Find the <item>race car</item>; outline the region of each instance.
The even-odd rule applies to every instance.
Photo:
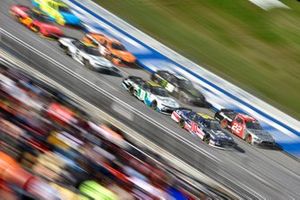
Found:
[[[189,109],[177,109],[172,113],[171,118],[176,122],[184,129],[188,131],[193,135],[197,136],[198,137],[203,141],[212,146],[220,147],[223,148],[228,147],[232,147],[236,146],[236,144],[233,139],[231,135],[221,128],[219,122],[208,115],[201,113],[197,113]]]
[[[241,138],[250,144],[268,146],[275,146],[276,144],[274,139],[271,134],[264,130],[263,129],[258,121],[254,118],[253,117],[246,114],[239,113],[229,109],[222,109],[216,113],[214,118],[220,122],[222,127],[229,129],[233,134]]]
[[[151,75],[151,80],[157,83],[167,90],[171,95],[177,98],[184,103],[199,106],[206,106],[210,105],[206,102],[206,100],[204,96],[200,91],[195,88],[191,81],[187,80],[184,76],[176,75],[168,71],[163,70],[159,70],[157,71]]]
[[[165,114],[170,114],[175,110],[179,108],[180,106],[174,99],[169,96],[167,91],[158,85],[153,82],[147,82],[140,78],[141,77],[132,76],[128,76],[130,77],[124,79],[122,83],[123,87],[126,89],[134,96],[145,103],[146,105],[151,107],[152,109]]]
[[[116,67],[108,60],[100,55],[99,50],[99,49],[92,46],[87,45],[83,43],[79,40],[71,38],[70,38],[63,37],[58,39],[59,46],[64,50],[66,54],[70,56],[75,60],[82,64],[88,68],[99,72],[106,73],[110,73],[112,74],[121,76],[121,74],[120,70]]]
[[[52,20],[61,25],[68,25],[81,27],[81,22],[79,18],[71,12],[69,8],[66,4],[59,0],[32,0],[32,3],[36,10],[40,11],[50,17]]]
[[[136,62],[136,58],[133,54],[126,50],[126,49],[122,43],[114,39],[108,37],[103,34],[97,33],[87,33],[83,38],[82,40],[86,43],[98,46],[101,51],[101,54],[112,60],[113,63],[117,65],[122,66],[124,65],[129,66],[135,63]]]
[[[63,34],[62,30],[58,27],[54,25],[48,17],[48,16],[33,11],[28,7],[21,5],[13,5],[10,9],[10,13],[21,23],[31,30],[40,34],[47,37],[56,38],[63,36]]]

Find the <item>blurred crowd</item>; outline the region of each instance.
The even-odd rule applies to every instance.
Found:
[[[0,72],[0,107],[1,111],[0,118],[0,199],[47,199],[52,200],[61,199],[65,200],[88,199],[98,200],[131,199],[207,199],[202,192],[195,193],[177,177],[136,148],[132,143],[128,142],[121,131],[112,125],[107,123],[98,124],[92,121],[90,117],[70,99],[51,87],[15,69],[1,65]]]

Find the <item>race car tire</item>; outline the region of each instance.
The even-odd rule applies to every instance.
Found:
[[[247,135],[245,138],[245,140],[248,144],[252,144],[252,136],[251,135]]]
[[[220,121],[221,128],[225,129],[226,128],[228,127],[228,121],[225,119],[224,119]]]
[[[65,54],[69,56],[71,56],[71,55],[70,51],[68,47],[65,47],[64,50]]]
[[[89,61],[85,59],[83,59],[83,63],[85,67],[91,70],[93,70],[93,68]]]
[[[157,102],[155,101],[154,100],[151,104],[151,108],[154,110],[158,109],[157,108]]]
[[[207,136],[204,136],[203,141],[207,144],[209,144],[210,140],[211,139]]]
[[[131,88],[130,86],[129,91],[132,96],[135,96],[134,88],[132,86]]]
[[[40,28],[38,26],[34,25],[33,24],[31,28],[30,28],[33,32],[40,33]]]
[[[157,82],[157,80],[155,74],[151,74],[150,79],[152,81]]]
[[[189,103],[188,97],[186,97],[186,95],[182,92],[180,92],[179,95],[179,100],[184,103],[187,104]]]
[[[181,119],[179,122],[179,126],[182,128],[184,128],[185,124],[184,120]]]

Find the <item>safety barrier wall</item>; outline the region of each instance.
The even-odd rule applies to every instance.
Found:
[[[84,1],[72,0],[63,0],[71,6],[75,14],[79,16],[84,23],[88,31],[96,32],[100,32],[118,39],[136,56],[141,66],[151,72],[161,69],[166,69],[183,75],[187,77],[198,85],[208,99],[216,109],[225,108],[231,108],[240,111],[247,112],[262,122],[262,126],[273,135],[277,143],[287,152],[295,156],[300,156],[300,122],[259,99],[234,85],[217,76],[198,65],[178,54],[119,18],[89,0]]]

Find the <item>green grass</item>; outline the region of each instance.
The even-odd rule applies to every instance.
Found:
[[[293,9],[290,10],[276,9],[267,12],[245,0],[95,0],[102,6],[181,54],[219,75],[288,113],[300,119],[300,3],[296,1],[281,1]]]

